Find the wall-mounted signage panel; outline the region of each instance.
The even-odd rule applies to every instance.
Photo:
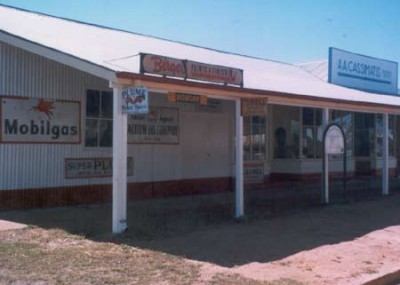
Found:
[[[398,63],[357,54],[352,53],[334,48],[329,48],[329,68],[328,81],[331,83],[347,87],[375,93],[398,95]]]
[[[141,53],[141,63],[140,72],[161,75],[161,76],[174,77],[193,80],[233,85],[243,86],[243,70],[235,68],[192,61],[173,58],[157,55]]]
[[[253,183],[263,183],[264,181],[264,164],[262,161],[258,162],[255,161],[251,162],[245,162],[243,167],[244,169],[243,178],[244,176],[244,183],[248,184]]]
[[[1,112],[0,113],[1,124],[0,129],[0,142],[5,143],[59,143],[76,144],[80,143],[81,134],[80,119],[80,102],[56,100],[27,98],[11,97],[0,97]]]
[[[176,108],[156,107],[152,106],[148,114],[142,114],[128,115],[128,143],[140,143],[144,144],[148,143],[165,144],[179,144],[179,110]]]
[[[87,178],[91,178],[112,177],[112,157],[104,157],[102,158],[66,158],[64,168],[65,166],[65,178],[70,179]],[[133,157],[127,157],[127,176],[133,176],[134,172],[134,166]]]

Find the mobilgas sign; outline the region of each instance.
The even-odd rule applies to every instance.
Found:
[[[230,85],[234,85],[243,86],[243,70],[219,65],[214,65],[198,62],[173,58],[157,55],[141,53],[141,73],[148,73],[171,77],[174,77],[208,82],[219,83]]]
[[[365,91],[384,94],[390,94],[397,95],[398,89],[398,63],[390,61],[378,59],[370,57],[352,53],[334,48],[329,48],[329,70],[328,81],[335,84]]]
[[[9,97],[0,97],[1,101],[1,113],[0,142],[5,143],[68,143],[72,144],[76,143],[80,143],[80,103],[69,101],[56,101],[44,99],[23,98]]]

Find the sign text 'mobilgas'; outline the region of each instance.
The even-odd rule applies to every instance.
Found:
[[[46,121],[42,120],[38,122],[31,120],[29,124],[20,123],[18,119],[8,120],[10,119],[4,119],[4,133],[7,135],[33,135],[50,136],[52,140],[57,140],[61,136],[74,136],[78,134],[78,126],[56,125],[52,125],[50,121]]]

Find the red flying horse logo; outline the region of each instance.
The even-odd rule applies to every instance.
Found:
[[[50,120],[53,115],[54,115],[52,110],[55,109],[54,102],[50,101],[45,101],[44,99],[40,99],[36,105],[29,109],[29,111],[33,110],[40,113],[44,113],[48,118]]]
[[[125,97],[125,102],[127,106],[129,103],[133,104],[133,105],[142,103],[145,99],[145,96],[143,95],[140,95],[136,96],[133,100],[132,97],[128,96]]]

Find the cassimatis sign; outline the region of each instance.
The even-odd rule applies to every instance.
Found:
[[[394,62],[370,57],[349,52],[334,48],[329,48],[329,68],[328,81],[335,84],[369,92],[397,95],[398,91],[398,63]]]
[[[80,123],[80,103],[73,101],[56,101],[45,99],[24,98],[14,97],[0,97],[1,112],[0,115],[1,122],[0,133],[0,143],[67,143],[69,144],[80,143],[81,132]]]
[[[141,53],[141,73],[150,73],[170,77],[174,77],[209,82],[226,84],[227,85],[234,85],[243,86],[243,70],[235,68],[217,65],[214,65],[198,62],[167,57],[158,55]]]

